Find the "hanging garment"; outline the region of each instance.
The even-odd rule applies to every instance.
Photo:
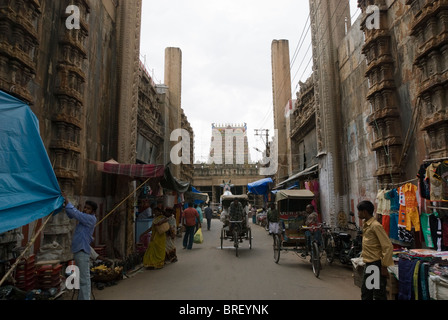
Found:
[[[429,216],[429,225],[430,223],[431,234],[434,246],[434,249],[438,251],[442,251],[441,244],[442,246],[442,228],[441,221],[439,217],[437,212],[434,212],[433,214]]]
[[[448,200],[448,161],[444,161],[438,166],[433,176],[438,180],[441,182],[442,194],[442,200]]]
[[[429,275],[429,267],[430,267],[429,263],[425,262],[420,265],[420,292],[421,300],[430,300],[429,285],[428,281]]]
[[[398,223],[398,219],[399,215],[398,212],[391,212],[389,216],[390,224],[389,232],[389,236],[390,238],[395,240],[399,240]]]
[[[441,222],[442,224],[442,243],[443,247],[448,247],[448,224],[445,219]],[[444,249],[446,248],[441,248]]]
[[[417,174],[417,176],[419,180],[419,187],[421,197],[430,200],[430,190],[429,181],[426,177],[426,172],[429,165],[429,164],[426,163],[421,165],[419,170]]]
[[[426,176],[425,180],[426,180],[428,185],[429,185],[430,196],[430,200],[433,201],[442,201],[442,182],[438,179],[435,177],[435,173],[440,163],[432,163],[427,167],[426,172]]]
[[[390,200],[385,198],[385,194],[389,191],[384,189],[382,190],[378,190],[377,197],[376,196],[377,204],[377,214],[386,215],[388,215],[390,210]]]
[[[393,212],[398,212],[398,211],[400,207],[399,199],[399,195],[397,189],[394,188],[388,192],[386,192],[384,196],[386,198],[384,199],[390,200],[390,212],[395,211]]]
[[[420,286],[419,279],[419,275],[421,262],[418,259],[415,264],[413,276],[412,291],[411,298],[414,300],[419,300],[419,290]]]
[[[383,227],[386,232],[387,235],[390,236],[390,223],[391,225],[390,213],[386,215],[383,215],[382,218],[382,223]]]
[[[398,263],[399,273],[399,285],[398,300],[411,300],[412,296],[413,279],[415,267],[417,261],[413,260],[405,259],[401,258]]]
[[[422,213],[421,218],[421,225],[424,238],[426,245],[429,248],[434,248],[434,245],[431,233],[431,229],[429,221],[429,216],[432,214]]]
[[[400,213],[403,209],[404,213],[403,217],[405,225],[406,226],[406,230],[411,231],[413,225],[416,232],[420,231],[420,223],[418,207],[417,194],[418,188],[414,184],[408,183],[401,187],[401,192],[403,196],[405,205],[400,208]],[[402,217],[400,214],[400,224],[403,224]]]

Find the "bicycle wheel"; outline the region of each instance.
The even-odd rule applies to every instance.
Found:
[[[316,277],[319,277],[321,267],[320,258],[319,247],[316,241],[315,240],[312,244],[311,255],[312,264],[313,272],[314,273]]]
[[[238,235],[238,231],[236,229],[238,228],[235,228],[234,233],[233,231],[234,245],[236,253],[237,258],[239,256],[238,251],[239,244]]]
[[[250,229],[249,227],[248,232],[249,248],[252,249],[252,242],[251,227]]]
[[[225,232],[224,227],[221,231],[221,251],[223,248],[223,243],[225,236]]]
[[[326,260],[329,264],[333,263],[335,254],[335,244],[333,236],[330,234],[325,237],[325,246]]]
[[[281,242],[280,235],[276,234],[274,234],[273,241],[274,259],[275,263],[278,263],[280,258],[281,244]]]

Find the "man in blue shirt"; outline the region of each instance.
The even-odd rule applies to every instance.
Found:
[[[63,192],[63,196],[65,200],[65,209],[67,216],[71,219],[75,219],[79,222],[73,235],[71,250],[74,255],[75,263],[79,270],[80,284],[80,288],[78,298],[80,300],[90,300],[91,287],[90,272],[90,266],[91,244],[93,240],[93,234],[97,219],[95,215],[98,205],[94,202],[90,201],[86,201],[83,212],[76,209],[68,200]]]

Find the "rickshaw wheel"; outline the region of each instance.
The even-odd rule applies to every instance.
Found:
[[[238,251],[239,243],[238,228],[234,228],[235,230],[233,231],[234,245],[236,253],[236,257],[240,256],[239,255]]]
[[[312,247],[312,251],[311,255],[313,271],[316,277],[319,277],[321,266],[320,259],[319,248],[317,242],[313,242]]]
[[[221,231],[221,251],[223,248],[223,243],[225,234],[225,230],[223,228]]]
[[[332,235],[331,238],[326,238],[325,243],[326,241],[325,246],[326,260],[328,264],[332,264],[334,260],[335,252],[334,240],[332,239]]]
[[[252,249],[252,242],[251,227],[250,229],[249,227],[248,232],[249,248]]]
[[[276,234],[274,234],[273,240],[274,258],[275,263],[278,263],[280,258],[281,244],[281,242],[280,235]]]

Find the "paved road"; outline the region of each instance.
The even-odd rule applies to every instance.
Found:
[[[293,252],[281,252],[279,264],[274,263],[273,256],[272,239],[262,227],[252,225],[252,249],[249,249],[249,241],[244,241],[241,245],[239,257],[235,257],[235,251],[230,241],[224,242],[224,250],[220,249],[220,237],[221,223],[217,220],[212,221],[212,230],[208,231],[204,230],[204,243],[200,245],[194,245],[193,250],[183,250],[181,238],[177,239],[178,262],[166,266],[160,270],[147,270],[142,268],[131,277],[121,281],[117,285],[100,290],[95,290],[95,299],[100,300],[360,300],[360,289],[354,285],[351,268],[337,264],[329,266],[324,264],[319,279],[314,276],[310,262],[303,259]]]

